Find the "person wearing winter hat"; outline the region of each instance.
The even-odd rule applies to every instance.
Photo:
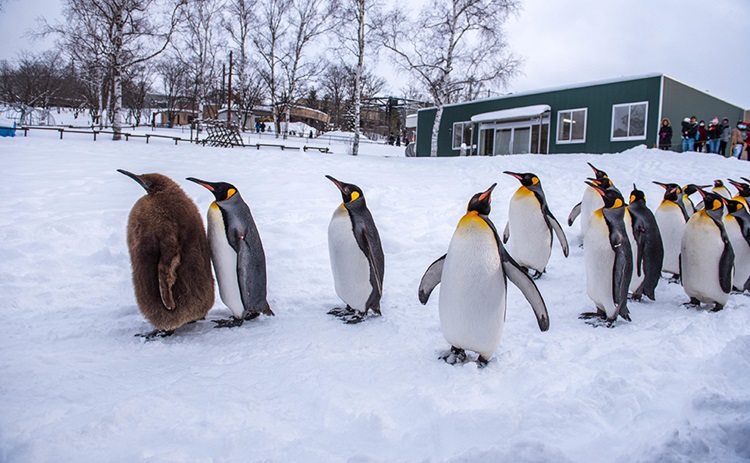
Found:
[[[670,150],[673,132],[669,119],[665,118],[662,120],[662,124],[659,131],[659,137],[658,148],[662,150]]]
[[[719,139],[720,137],[719,154],[725,157],[729,157],[731,154],[731,152],[727,153],[726,149],[731,137],[732,130],[729,125],[729,121],[728,118],[724,118],[719,126]]]
[[[741,154],[744,147],[745,142],[743,132],[747,127],[744,121],[738,121],[735,128],[732,131],[731,135],[732,151],[732,155],[738,159],[739,159]]]
[[[707,130],[708,150],[711,153],[718,153],[719,149],[719,138],[720,134],[719,129],[719,122],[717,117],[714,117],[710,122]]]
[[[691,120],[688,116],[682,122],[681,126],[682,142],[682,152],[692,151],[694,148],[694,140],[695,142],[694,133],[691,138],[690,133],[692,131]]]
[[[698,125],[697,136],[696,134],[695,151],[698,152],[702,152],[707,140],[707,131],[705,125],[705,121],[701,120]]]

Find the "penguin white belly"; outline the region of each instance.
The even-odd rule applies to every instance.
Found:
[[[638,246],[633,233],[632,220],[629,210],[625,210],[624,219],[626,231],[631,247],[633,259],[633,269],[631,281],[629,288],[629,293],[634,293],[643,281],[645,276],[642,268],[639,277],[638,273],[637,266],[637,260]]]
[[[370,270],[369,261],[357,243],[354,234],[351,220],[348,212],[342,204],[334,212],[328,229],[329,251],[336,293],[350,307],[364,313],[366,309],[366,302],[372,291],[372,287],[370,283]]]
[[[520,265],[540,272],[544,271],[551,255],[551,232],[544,218],[539,202],[530,190],[523,188],[516,192],[510,201],[509,214],[509,221],[510,239],[508,244],[510,253]]]
[[[682,283],[687,296],[695,298],[705,303],[717,302],[724,306],[728,300],[729,294],[722,291],[719,280],[719,264],[724,245],[717,226],[709,216],[703,211],[699,211],[690,219],[683,235],[681,248],[682,256]]]
[[[682,238],[686,224],[680,208],[675,204],[668,201],[663,201],[656,211],[655,216],[661,234],[664,251],[664,255],[662,271],[676,274],[680,274],[679,265],[679,260]]]
[[[586,187],[581,204],[580,219],[581,217],[581,236],[585,237],[586,232],[588,229],[591,219],[591,217],[595,210],[603,207],[604,203],[599,194],[592,187]]]
[[[591,222],[588,230],[584,238],[584,256],[587,285],[587,294],[597,307],[605,311],[609,319],[614,319],[617,308],[613,298],[613,272],[615,256],[610,243],[608,226],[600,211],[591,215]]]
[[[685,207],[685,208],[689,218],[690,217],[695,213],[695,209],[693,204],[692,202],[686,194],[683,194],[681,198],[682,202]]]
[[[729,215],[724,218],[723,222],[725,226],[728,237],[732,245],[735,256],[734,265],[735,265],[734,286],[740,289],[744,289],[744,285],[750,277],[750,246],[742,235],[740,225],[733,216]]]
[[[222,214],[218,206],[214,203],[209,207],[207,221],[207,231],[212,260],[219,288],[220,298],[231,311],[235,317],[240,318],[244,315],[244,308],[241,298],[237,270],[237,254],[230,245],[227,238]]]
[[[447,341],[453,346],[477,352],[489,361],[500,343],[505,318],[506,302],[505,283],[498,246],[493,232],[487,223],[475,214],[469,213],[460,222],[452,238],[443,268],[439,300],[439,312],[442,331]]]

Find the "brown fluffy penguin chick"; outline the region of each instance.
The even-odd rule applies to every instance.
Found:
[[[130,177],[143,187],[148,193],[136,202],[128,217],[127,240],[131,260],[133,284],[137,303],[141,313],[158,329],[143,336],[147,338],[170,335],[173,330],[187,323],[204,318],[214,303],[214,280],[211,272],[210,253],[206,234],[198,207],[173,180],[163,175],[155,173],[138,175],[118,169],[121,173]]]

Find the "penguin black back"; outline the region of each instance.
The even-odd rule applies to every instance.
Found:
[[[633,234],[638,248],[632,251],[636,254],[636,270],[639,277],[642,271],[645,277],[633,295],[634,300],[640,300],[643,293],[652,300],[655,300],[655,289],[659,282],[664,256],[663,244],[659,228],[654,215],[647,206],[644,192],[638,189],[634,183],[630,198],[630,203],[628,207],[632,220]]]
[[[214,303],[214,281],[211,272],[209,247],[203,223],[197,206],[174,181],[163,175],[156,173],[138,175],[122,170],[117,170],[134,180],[146,190],[147,194],[139,199],[132,208],[128,220],[127,239],[131,260],[133,284],[136,298],[140,311],[158,330],[171,331],[189,322],[201,319],[205,316]]]

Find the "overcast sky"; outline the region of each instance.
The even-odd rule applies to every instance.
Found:
[[[517,92],[648,73],[664,73],[684,83],[745,108],[750,108],[750,0],[523,0],[523,11],[505,25],[513,51],[524,59],[523,73],[511,82],[507,91]],[[50,42],[32,42],[21,36],[36,25],[35,18],[41,15],[52,21],[60,17],[60,0],[6,0],[4,10],[0,15],[0,59],[13,59],[21,49],[43,50],[51,46]]]

